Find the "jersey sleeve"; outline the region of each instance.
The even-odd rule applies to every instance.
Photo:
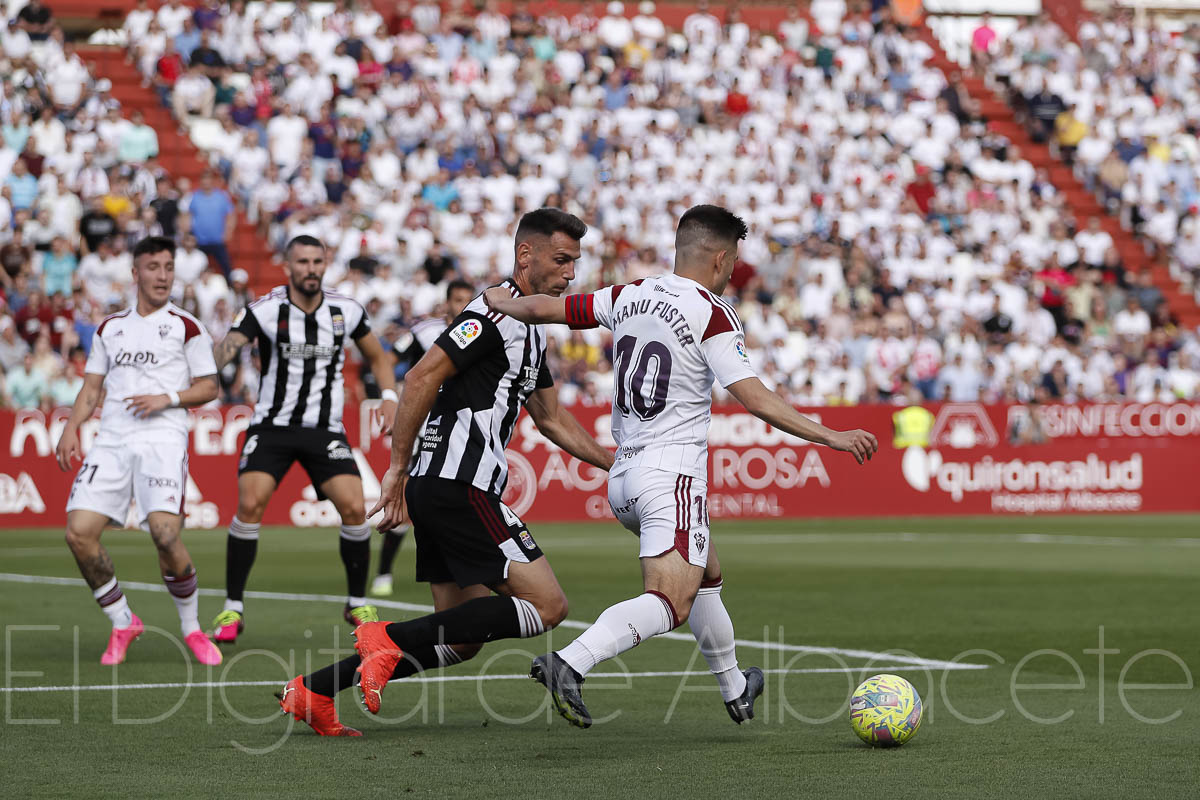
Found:
[[[101,375],[107,375],[109,370],[107,352],[99,328],[93,333],[92,345],[85,366],[85,373]]]
[[[573,329],[587,329],[601,326],[612,329],[612,312],[614,304],[621,291],[625,288],[623,284],[603,288],[592,293],[569,295],[564,299],[567,323]]]
[[[503,337],[495,323],[482,314],[474,311],[464,311],[454,321],[437,339],[436,344],[444,351],[460,372],[476,362],[498,350],[504,350]]]
[[[359,315],[359,320],[350,334],[352,340],[357,341],[369,334],[371,331],[367,315],[364,308],[356,304],[354,305]]]
[[[237,313],[230,331],[235,331],[243,335],[251,342],[255,342],[262,335],[262,329],[252,309],[247,306]]]
[[[204,328],[197,326],[199,331],[191,335],[186,336],[184,347],[185,355],[191,377],[196,378],[214,375],[218,372],[213,355],[213,343],[211,337]]]
[[[745,379],[758,376],[752,366],[746,350],[743,331],[735,311],[719,301],[710,301],[712,305],[711,316],[701,340],[700,346],[706,362],[723,388]]]

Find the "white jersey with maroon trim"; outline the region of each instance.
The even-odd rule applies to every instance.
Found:
[[[105,399],[96,444],[112,446],[132,441],[187,442],[187,410],[180,408],[169,408],[147,417],[135,417],[125,406],[129,397],[180,392],[190,387],[193,379],[216,374],[211,337],[194,317],[170,303],[146,316],[141,316],[133,307],[104,319],[95,332],[85,372],[104,376]]]
[[[605,288],[591,294],[569,296],[565,300],[568,324],[576,328],[603,326],[613,330],[613,367],[615,380],[611,431],[619,449],[610,474],[619,474],[634,467],[653,468],[703,479],[707,478],[707,438],[711,417],[711,395],[714,378],[724,387],[756,375],[746,354],[743,330],[734,308],[695,281],[672,273]]]

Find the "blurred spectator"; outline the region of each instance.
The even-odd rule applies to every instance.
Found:
[[[34,409],[39,407],[43,398],[48,392],[49,386],[47,378],[34,364],[34,354],[28,351],[23,357],[20,365],[6,371],[4,386],[8,407],[20,409]]]
[[[199,249],[215,261],[227,278],[233,269],[227,244],[232,235],[236,222],[235,208],[227,192],[217,187],[212,173],[206,173],[201,177],[199,189],[185,199],[184,205],[191,219],[191,229]]]

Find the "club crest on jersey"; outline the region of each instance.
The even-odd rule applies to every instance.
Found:
[[[470,319],[465,321],[449,332],[450,337],[461,349],[465,349],[470,343],[482,333],[482,325],[478,320]]]
[[[519,537],[523,545],[527,550],[531,550],[535,549],[536,545],[531,535],[526,531],[520,531]]]
[[[340,336],[344,335],[345,329],[345,324],[343,315],[339,314],[332,315],[332,331],[335,336]]]
[[[158,329],[160,336],[163,339],[167,338],[170,334],[172,325],[168,324],[161,324]]]

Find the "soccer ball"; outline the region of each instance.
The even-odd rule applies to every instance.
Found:
[[[853,693],[850,704],[850,720],[852,729],[864,742],[877,747],[896,747],[902,745],[915,735],[921,724],[923,711],[920,697],[913,686],[906,679],[890,674],[878,674],[864,681]]]

